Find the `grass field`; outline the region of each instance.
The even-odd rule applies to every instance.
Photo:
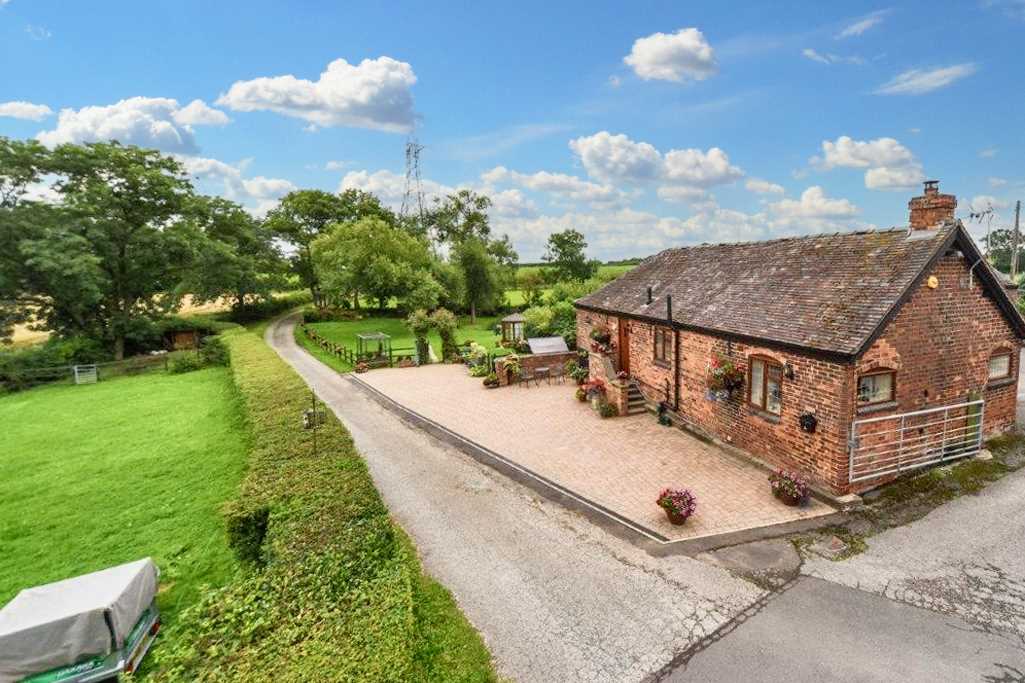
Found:
[[[598,272],[598,276],[619,276],[637,266],[631,265],[608,265],[604,264],[599,267]],[[524,266],[520,266],[516,269],[518,274],[534,273],[538,273],[545,267],[537,265],[528,265]]]
[[[309,326],[327,339],[355,351],[358,333],[383,332],[391,336],[393,349],[412,349],[415,345],[415,339],[406,326],[403,318],[376,316],[356,321],[311,323]],[[468,316],[460,316],[456,339],[460,343],[469,340],[474,341],[491,350],[497,350],[499,338],[493,331],[500,318],[493,316],[479,316],[475,324],[471,324]],[[347,363],[331,355],[306,338],[297,326],[295,333],[296,341],[317,358],[326,364],[341,372],[351,371],[352,367]],[[428,338],[436,356],[441,357],[441,340],[437,332],[432,332]]]
[[[226,544],[219,504],[235,495],[244,470],[247,439],[228,369],[213,368],[180,375],[153,374],[117,379],[89,386],[50,386],[0,398],[0,506],[0,604],[7,603],[20,589],[151,556],[162,571],[159,604],[166,622],[173,623],[181,608],[194,601],[202,584],[222,585],[234,572],[235,562]]]

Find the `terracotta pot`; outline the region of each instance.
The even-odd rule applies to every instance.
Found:
[[[665,510],[667,517],[671,524],[676,525],[680,525],[684,524],[688,520],[688,516],[684,515],[672,510],[666,508],[662,508]]]
[[[804,498],[799,496],[792,496],[780,491],[774,491],[775,497],[788,506],[798,506],[803,502]]]

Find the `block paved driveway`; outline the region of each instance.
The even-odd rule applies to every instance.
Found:
[[[455,365],[431,365],[418,368],[381,369],[360,375],[359,379],[411,410],[615,512],[669,540],[684,540],[802,520],[836,512],[817,500],[797,508],[784,506],[771,495],[766,472],[678,429],[661,426],[648,414],[602,420],[588,404],[576,401],[572,382],[484,389],[480,379],[469,377],[464,367]],[[672,526],[655,502],[660,489],[669,486],[690,489],[698,499],[697,513],[684,526]]]

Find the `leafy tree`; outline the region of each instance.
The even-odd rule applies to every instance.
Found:
[[[1007,229],[991,229],[989,236],[988,250],[990,263],[997,269],[1005,273],[1009,273],[1011,269],[1011,256],[1013,237],[1013,230]],[[1022,260],[1022,252],[1025,248],[1025,239],[1019,239],[1018,267],[1017,272],[1021,272]]]
[[[399,226],[398,218],[392,210],[382,205],[378,197],[371,193],[360,189],[351,188],[345,190],[339,195],[340,205],[340,211],[338,219],[341,222],[354,222],[366,218],[377,218],[393,226]]]
[[[401,298],[416,285],[430,266],[431,259],[427,245],[421,240],[378,218],[365,218],[355,222],[336,224],[324,235],[315,240],[311,246],[316,277],[334,297],[352,297],[355,307],[359,307],[359,296],[364,295],[375,298],[381,308],[385,308],[389,299],[393,297]]]
[[[465,297],[466,286],[462,271],[455,264],[440,260],[435,260],[432,264],[431,271],[432,277],[442,286],[442,292],[439,298],[439,305],[450,310],[457,310],[462,308]]]
[[[416,276],[416,282],[404,297],[404,308],[410,312],[420,309],[431,311],[438,307],[444,292],[442,285],[428,272],[424,271]]]
[[[542,273],[535,269],[518,271],[516,275],[516,283],[523,295],[525,303],[528,307],[536,306],[541,303],[545,281]]]
[[[467,238],[456,245],[452,253],[453,261],[462,273],[464,280],[464,305],[470,310],[471,322],[476,323],[476,315],[479,310],[493,309],[502,292],[497,265],[494,258],[489,252],[486,243],[478,238]]]
[[[187,228],[197,231],[199,235],[191,240],[195,247],[195,257],[188,287],[195,300],[202,302],[224,298],[229,300],[235,310],[271,298],[273,291],[285,285],[282,257],[275,245],[270,230],[255,219],[238,204],[221,198],[197,197],[189,211],[190,219],[186,224]]]
[[[414,336],[419,364],[426,364],[429,360],[429,354],[427,337],[434,325],[432,318],[423,308],[414,310],[406,319],[406,326]]]
[[[177,308],[191,251],[181,232],[170,228],[181,219],[193,191],[179,162],[158,152],[111,142],[83,145],[61,145],[50,153],[24,144],[15,155],[6,155],[0,170],[3,187],[24,187],[27,178],[51,177],[52,202],[26,201],[18,190],[7,191],[6,207],[0,213],[0,300],[5,301],[3,320],[33,318],[60,337],[82,335],[110,343],[116,359],[124,358],[126,338],[141,334],[158,318]]]
[[[452,360],[458,358],[458,350],[455,338],[455,333],[458,326],[458,321],[455,315],[451,312],[444,308],[440,308],[430,315],[431,324],[438,332],[442,342],[442,358],[446,360]]]
[[[350,219],[359,201],[351,196],[347,205],[341,197],[319,190],[296,190],[283,197],[277,207],[269,212],[265,220],[266,227],[275,235],[295,248],[292,265],[303,286],[310,290],[314,305],[324,306],[320,282],[313,266],[312,243],[333,225]]]
[[[558,280],[584,281],[592,277],[597,273],[600,263],[595,260],[588,260],[585,253],[587,244],[582,233],[572,229],[562,231],[551,234],[548,238],[546,252],[542,259],[551,265]]]
[[[30,184],[38,181],[48,155],[47,149],[35,140],[21,141],[0,137],[0,209],[13,209],[24,194]]]
[[[438,241],[454,245],[471,238],[487,241],[491,235],[488,211],[492,204],[490,198],[467,189],[463,189],[449,195],[431,211],[428,220]]]

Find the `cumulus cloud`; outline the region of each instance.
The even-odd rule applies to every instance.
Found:
[[[1008,184],[1008,180],[1004,178],[998,177],[989,177],[987,180],[988,184],[993,188],[1002,187]]]
[[[337,160],[330,160],[324,165],[324,169],[330,171],[339,171],[344,169],[351,165],[350,162]]]
[[[42,26],[29,24],[25,28],[25,33],[32,39],[38,41],[48,40],[53,35],[51,31],[45,27]]]
[[[188,174],[196,179],[221,183],[220,194],[226,198],[241,204],[254,215],[262,215],[275,206],[278,199],[297,188],[293,183],[285,179],[269,178],[263,176],[245,177],[244,173],[246,162],[234,165],[213,158],[177,155],[177,157],[184,166]]]
[[[969,207],[971,212],[980,213],[989,209],[996,211],[1006,209],[1010,206],[1010,202],[996,198],[992,195],[977,195],[970,200]]]
[[[822,187],[818,186],[811,186],[802,193],[800,199],[782,199],[769,205],[769,210],[774,216],[778,225],[802,224],[813,227],[820,225],[823,219],[849,218],[855,216],[859,213],[858,208],[847,199],[827,197]]]
[[[34,121],[40,121],[54,113],[47,105],[35,104],[25,101],[10,101],[8,102],[0,103],[0,117],[8,117],[18,119]]]
[[[871,13],[857,20],[843,28],[836,36],[837,39],[843,39],[862,35],[870,29],[880,24],[889,12],[889,10],[880,10]]]
[[[662,184],[658,190],[659,196],[670,201],[690,201],[702,196],[708,188],[733,182],[742,177],[744,171],[731,163],[727,154],[721,148],[713,147],[705,151],[698,149],[671,149],[664,154],[648,143],[634,141],[622,134],[614,135],[605,130],[595,134],[570,141],[569,146],[577,156],[588,175],[608,184],[617,182],[640,183],[656,181]]]
[[[811,157],[811,164],[823,170],[828,170],[839,167],[867,169],[865,175],[865,186],[870,189],[883,189],[890,190],[905,189],[916,186],[924,179],[924,173],[920,163],[909,149],[893,138],[885,137],[867,141],[859,141],[847,136],[841,136],[835,141],[822,141],[822,156]]]
[[[315,82],[290,75],[258,78],[234,83],[216,102],[235,111],[271,111],[305,120],[314,126],[327,127],[341,126],[363,128],[393,132],[407,132],[413,128],[415,117],[411,87],[418,81],[410,64],[384,56],[374,59],[365,59],[355,66],[342,59],[333,60]]]
[[[745,184],[746,189],[757,194],[783,194],[785,191],[783,186],[763,179],[755,178],[750,178]]]
[[[624,62],[631,67],[639,77],[645,80],[663,80],[675,82],[696,81],[704,80],[717,72],[717,66],[713,50],[706,40],[701,31],[695,28],[684,28],[672,34],[657,33],[636,40],[629,55],[624,58]]]
[[[992,158],[996,157],[998,153],[998,149],[990,147],[979,151],[977,155],[981,158]]]
[[[229,117],[222,111],[212,108],[203,101],[199,99],[195,99],[187,105],[178,110],[173,113],[173,117],[174,121],[182,125],[224,125],[230,122]]]
[[[64,109],[60,111],[56,129],[42,132],[36,137],[48,147],[66,143],[80,143],[113,140],[126,144],[159,149],[170,153],[193,154],[198,150],[192,126],[209,123],[218,117],[213,113],[224,115],[196,100],[182,109],[176,100],[168,98],[132,97],[107,106],[89,106],[78,109]]]
[[[510,183],[535,191],[546,193],[562,199],[599,204],[606,204],[617,201],[623,197],[622,193],[610,186],[593,183],[571,175],[541,171],[531,174],[526,174],[510,170],[503,166],[498,166],[484,173],[481,178],[484,183],[491,185]]]
[[[957,81],[974,74],[978,70],[974,63],[963,63],[950,66],[930,69],[912,69],[901,73],[879,87],[874,93],[884,95],[919,95],[928,93],[950,85]]]

